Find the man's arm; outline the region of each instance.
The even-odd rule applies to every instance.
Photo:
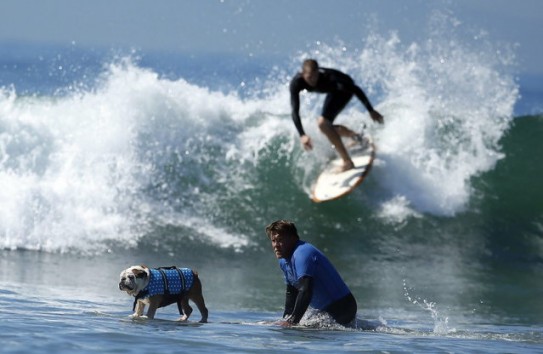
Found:
[[[293,312],[296,300],[296,298],[298,294],[298,290],[293,286],[289,284],[287,284],[286,288],[285,307],[283,317],[284,318],[291,315]]]
[[[286,321],[290,324],[297,324],[301,319],[305,313],[308,307],[312,297],[313,287],[313,278],[305,276],[299,280],[299,285],[300,285],[298,289],[294,288],[297,292],[294,303],[294,306]],[[285,306],[285,314],[287,311],[287,306]]]
[[[353,83],[352,87],[352,91],[355,95],[365,107],[368,111],[369,112],[375,111],[369,100],[362,89],[360,87]]]
[[[300,102],[299,94],[300,90],[299,90],[297,82],[297,78],[294,78],[290,85],[290,94],[292,114],[292,119],[297,130],[300,136],[306,135],[302,125],[301,118],[299,114]]]
[[[356,96],[362,103],[365,106],[369,113],[371,118],[375,121],[381,124],[385,123],[384,122],[383,116],[378,112],[374,109],[369,100],[362,89],[360,87],[353,83],[353,92]]]
[[[356,96],[369,112],[371,119],[381,124],[385,123],[382,115],[374,109],[369,100],[364,92],[359,86],[355,84],[354,80],[348,75],[338,71],[329,69],[331,81],[335,81],[338,89],[347,91],[352,93]]]

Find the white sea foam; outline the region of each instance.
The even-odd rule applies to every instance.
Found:
[[[135,245],[140,236],[148,232],[148,222],[172,210],[167,204],[162,206],[144,193],[151,184],[161,183],[157,190],[169,188],[167,180],[156,180],[157,169],[163,168],[172,155],[190,158],[203,165],[207,162],[206,153],[194,153],[191,149],[200,141],[217,139],[225,130],[220,127],[235,124],[235,119],[243,119],[243,103],[233,95],[229,96],[189,84],[183,80],[173,81],[159,79],[157,73],[137,67],[128,59],[108,67],[95,90],[91,92],[74,92],[69,96],[54,98],[18,97],[14,89],[4,89],[0,94],[0,123],[2,127],[0,138],[0,151],[1,161],[0,178],[3,186],[0,197],[0,238],[2,247],[10,249],[20,248],[62,252],[72,250],[87,252],[102,251],[109,240]],[[210,240],[222,246],[243,245],[247,243],[243,236],[217,237],[222,232],[208,225]],[[201,175],[197,184],[189,189],[195,194],[204,185],[206,176]],[[190,210],[183,216],[192,218],[190,224],[203,229],[206,222],[195,222]]]
[[[243,98],[235,92],[223,93],[180,80],[167,79],[124,58],[107,66],[93,89],[56,97],[18,97],[15,87],[0,90],[0,207],[0,247],[11,249],[22,248],[52,251],[104,251],[109,240],[135,246],[139,238],[151,232],[150,225],[169,223],[194,229],[195,234],[207,235],[208,242],[223,247],[241,248],[250,244],[251,236],[235,232],[227,225],[249,223],[251,219],[265,220],[268,200],[253,200],[243,191],[281,187],[280,181],[266,181],[256,176],[260,167],[276,163],[281,156],[286,164],[276,169],[287,171],[280,177],[295,179],[301,193],[308,193],[316,171],[333,151],[316,127],[315,118],[319,113],[322,96],[303,94],[301,110],[306,131],[314,138],[314,153],[303,153],[290,118],[288,80],[294,72],[282,72],[262,83],[261,93]],[[371,174],[380,192],[367,191],[372,203],[378,204],[375,216],[397,223],[427,213],[449,216],[465,210],[472,195],[470,178],[492,168],[501,157],[499,141],[511,122],[514,103],[518,95],[516,84],[506,70],[509,57],[496,55],[496,49],[487,42],[467,43],[460,41],[445,19],[431,30],[429,37],[417,43],[403,43],[397,34],[371,34],[361,48],[349,52],[340,45],[318,45],[318,50],[300,54],[293,62],[293,71],[298,67],[300,57],[315,56],[323,66],[334,66],[351,74],[385,117],[385,126],[373,125],[359,102],[353,102],[337,121],[356,128],[366,121],[377,145],[377,161]],[[244,218],[231,210],[233,205],[245,211]],[[171,215],[186,219],[184,223],[175,223]],[[233,216],[241,219],[224,222]]]
[[[512,122],[514,105],[518,97],[518,86],[508,72],[515,58],[506,48],[497,48],[483,37],[463,41],[459,23],[452,16],[436,13],[432,19],[428,37],[413,43],[403,43],[397,32],[386,35],[372,34],[366,39],[364,48],[350,53],[337,50],[337,46],[320,45],[315,53],[305,53],[304,57],[314,55],[325,65],[335,65],[348,72],[370,93],[381,91],[382,97],[376,107],[385,117],[385,126],[370,125],[370,129],[376,140],[379,162],[372,173],[385,191],[385,199],[395,200],[403,197],[416,212],[450,216],[467,209],[472,193],[470,182],[471,178],[492,168],[503,155],[500,151],[499,141]],[[354,126],[359,115],[350,111],[345,121]],[[385,200],[383,206],[390,203]]]

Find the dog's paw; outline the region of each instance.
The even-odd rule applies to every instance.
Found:
[[[129,316],[129,317],[133,319],[147,319],[148,317],[144,315],[141,315],[141,316],[136,313],[133,314]]]

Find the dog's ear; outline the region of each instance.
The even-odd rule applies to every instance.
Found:
[[[148,274],[145,271],[137,269],[135,269],[134,268],[133,273],[136,277],[137,278],[142,278],[146,276]]]

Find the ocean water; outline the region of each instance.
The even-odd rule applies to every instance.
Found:
[[[540,352],[543,347],[543,281],[543,189],[540,184],[543,123],[541,96],[531,88],[527,96],[514,73],[514,54],[482,37],[465,40],[446,21],[436,25],[423,42],[403,43],[400,34],[373,32],[362,40],[360,48],[347,48],[341,43],[318,43],[303,52],[280,58],[252,58],[128,52],[83,48],[3,43],[0,69],[0,351],[8,353],[70,352],[163,353],[186,351],[204,353],[297,352]],[[324,97],[304,94],[302,110],[306,129],[316,142],[314,153],[302,152],[289,114],[288,81],[307,55],[352,74],[385,118],[385,126],[373,126],[358,101],[351,104],[337,121],[358,129],[365,123],[377,146],[376,162],[366,182],[347,198],[315,205],[309,199],[311,184],[322,165],[334,153],[313,123]],[[273,324],[282,314],[285,284],[264,232],[264,226],[280,217],[294,220],[303,238],[323,250],[334,263],[359,302],[357,328],[342,328],[320,314],[310,313],[297,328],[282,328]],[[189,324],[178,324],[175,306],[159,310],[154,321],[131,321],[132,299],[117,288],[120,271],[138,263],[154,267],[175,265],[197,269],[202,279],[210,323],[200,325],[196,308]]]

